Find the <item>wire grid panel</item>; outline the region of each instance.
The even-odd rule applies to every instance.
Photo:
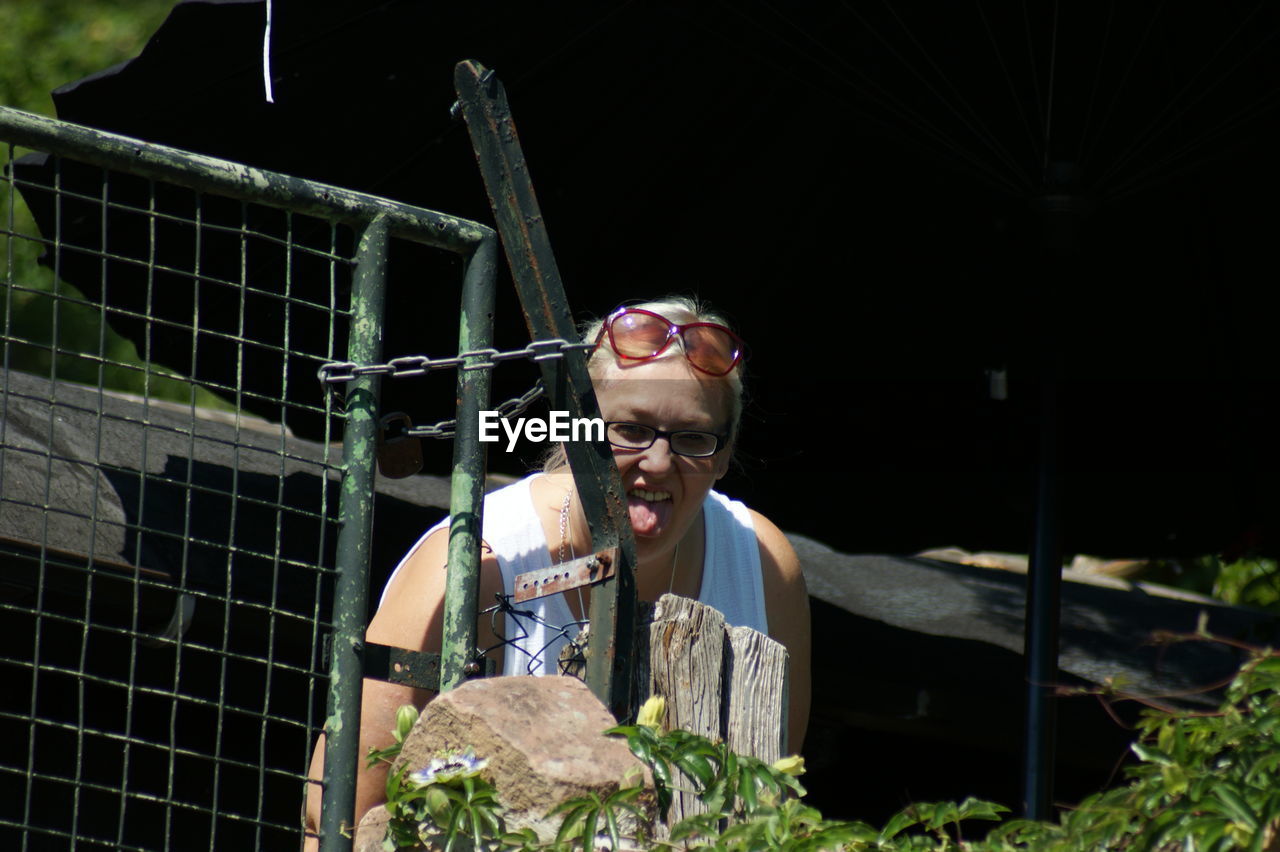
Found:
[[[341,463],[333,406],[315,379],[318,365],[345,358],[353,245],[351,229],[330,221],[39,153],[23,157],[8,143],[0,189],[4,282],[0,336],[0,670],[6,686],[0,704],[0,778],[8,794],[0,797],[0,849],[295,849],[301,836],[300,812],[312,746],[323,721]]]

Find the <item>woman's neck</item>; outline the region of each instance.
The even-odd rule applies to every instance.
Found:
[[[654,600],[668,592],[694,597],[698,595],[701,577],[700,564],[703,548],[701,533],[702,517],[700,511],[694,521],[678,540],[640,556],[637,568],[637,594],[641,600]],[[572,476],[566,473],[558,480],[556,489],[563,512],[564,498],[568,497],[562,544],[565,559],[583,556],[591,552],[592,540],[582,503],[574,489]]]

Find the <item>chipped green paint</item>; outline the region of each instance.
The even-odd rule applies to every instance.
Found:
[[[14,144],[61,155],[93,165],[120,170],[166,182],[361,227],[378,217],[384,218],[389,235],[469,255],[482,241],[493,236],[493,231],[483,224],[379,197],[131,138],[0,106],[0,132]]]
[[[326,852],[351,849],[351,839],[343,836],[342,825],[354,823],[356,773],[360,766],[359,737],[363,674],[362,654],[368,599],[368,583],[372,530],[372,495],[375,483],[378,393],[378,376],[365,375],[347,385],[343,454],[344,475],[339,504],[340,527],[337,544],[332,643],[321,826],[321,849]],[[353,314],[348,346],[348,359],[365,364],[381,359],[381,331],[385,302],[385,265],[390,230],[388,217],[379,215],[362,232],[357,249],[351,300]]]
[[[488,407],[491,381],[491,370],[458,370],[457,398],[458,404],[451,490],[449,546],[440,681],[442,692],[454,688],[467,677],[466,667],[476,654],[476,620],[479,607],[478,595],[484,484],[486,472],[486,446],[478,441],[479,411]],[[459,352],[492,347],[497,253],[496,237],[491,237],[478,245],[468,262],[463,284],[462,311],[459,327]]]

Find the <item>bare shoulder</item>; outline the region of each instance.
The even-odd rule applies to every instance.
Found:
[[[770,634],[791,647],[799,632],[808,633],[808,597],[802,569],[798,556],[783,532],[763,515],[751,509],[751,514],[759,548],[762,576]]]
[[[752,510],[751,514],[759,547],[763,583],[770,636],[787,648],[790,665],[788,724],[788,741],[790,750],[798,752],[804,740],[809,716],[811,677],[811,646],[809,601],[801,564],[795,551],[783,532],[764,516]]]
[[[418,543],[397,568],[384,593],[379,607],[366,632],[369,640],[399,647],[423,650],[438,650],[438,639],[430,642],[431,634],[439,634],[431,628],[442,610],[447,577],[445,568],[448,534],[446,528],[433,533]]]
[[[798,584],[802,589],[804,584],[802,568],[797,554],[784,533],[770,520],[755,510],[750,510],[751,516],[760,550],[762,568],[768,594],[771,579],[775,584],[788,585]]]
[[[444,599],[448,576],[448,529],[443,527],[421,540],[405,558],[389,582],[380,605],[368,628],[367,635],[370,641],[411,649],[436,651],[440,649],[443,626]],[[501,590],[501,575],[495,556],[482,551],[480,588],[481,600],[492,598],[494,593]]]

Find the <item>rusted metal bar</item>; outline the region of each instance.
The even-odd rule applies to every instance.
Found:
[[[516,575],[514,579],[513,600],[519,603],[595,584],[614,575],[618,558],[618,547],[611,547],[563,563]]]
[[[574,339],[576,333],[546,229],[529,176],[504,89],[495,75],[474,61],[464,61],[455,66],[455,84],[461,112],[466,121],[532,338]],[[591,626],[587,684],[620,719],[630,715],[632,708],[633,625],[636,607],[634,544],[626,513],[625,495],[610,451],[603,442],[567,442],[567,454],[596,550],[617,545],[622,553],[614,577],[593,586],[589,614]],[[553,410],[568,410],[573,417],[599,417],[599,409],[586,368],[586,353],[567,353],[565,359],[540,363]]]
[[[369,591],[368,582],[372,540],[372,499],[375,485],[379,376],[363,376],[347,385],[343,453],[344,472],[339,505],[340,529],[337,544],[332,640],[321,823],[321,852],[346,852],[351,849],[355,802],[363,676],[363,654]],[[365,230],[358,244],[351,301],[352,313],[348,350],[350,359],[363,364],[380,359],[385,298],[385,271],[389,233],[387,219],[377,216]]]
[[[490,404],[491,369],[466,369],[484,360],[477,356],[467,356],[458,372],[458,403],[451,486],[451,521],[449,535],[440,689],[447,692],[461,683],[476,664],[476,631],[484,489],[487,455],[484,444],[479,441],[479,413]],[[492,346],[497,254],[496,237],[481,242],[469,260],[464,278],[458,352],[464,353],[487,349]]]

